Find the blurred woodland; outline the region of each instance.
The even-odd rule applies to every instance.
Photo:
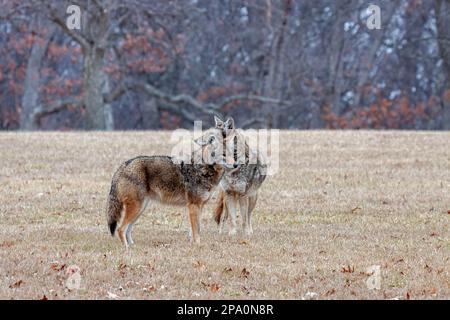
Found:
[[[306,129],[324,128],[425,129],[450,130],[450,0],[400,0],[378,1],[348,0],[169,0],[76,0],[72,1],[0,0],[0,130],[106,130],[191,128],[193,120],[203,120],[212,125],[212,115],[233,116],[238,127]],[[81,7],[81,30],[69,29],[66,22],[68,6],[73,4]],[[372,3],[381,7],[381,30],[367,28],[368,8]]]

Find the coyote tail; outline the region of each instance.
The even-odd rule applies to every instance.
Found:
[[[220,190],[219,195],[214,212],[214,219],[217,224],[220,224],[222,213],[223,215],[224,207],[225,195],[223,190]]]
[[[115,183],[113,182],[110,190],[109,197],[107,203],[107,222],[112,236],[114,236],[115,231],[117,226],[117,223],[120,218],[121,213],[122,209],[122,204],[119,200],[117,196],[117,192]]]

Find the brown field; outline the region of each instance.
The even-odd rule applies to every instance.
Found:
[[[105,205],[112,174],[121,162],[137,155],[168,154],[170,132],[58,133],[0,133],[0,298],[5,299],[174,299],[299,299],[313,297],[321,299],[450,299],[450,140],[450,132],[325,132],[321,131],[303,132],[283,131],[280,138],[281,166],[278,174],[268,178],[262,188],[254,216],[254,236],[250,239],[217,234],[217,227],[212,220],[212,206],[207,207],[202,216],[202,243],[196,247],[188,242],[188,226],[185,208],[156,205],[149,207],[136,225],[134,235],[136,245],[129,251],[124,250],[117,237],[110,236],[106,226]],[[366,268],[378,264],[381,269],[381,290],[369,290],[365,284],[370,275]],[[69,265],[77,265],[81,271],[81,288],[69,290],[66,286]]]

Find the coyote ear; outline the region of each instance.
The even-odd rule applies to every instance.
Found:
[[[230,130],[234,129],[235,125],[234,127],[234,119],[231,117],[229,117],[224,124],[225,124],[225,127]]]
[[[224,123],[219,117],[215,116],[214,115],[215,127],[219,127],[223,126]]]

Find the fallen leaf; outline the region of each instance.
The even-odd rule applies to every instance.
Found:
[[[17,288],[19,288],[23,283],[24,285],[24,281],[23,280],[19,280],[9,286],[10,289]]]
[[[349,265],[348,266],[344,266],[341,268],[341,272],[344,273],[353,273],[355,270],[354,265],[353,267]]]
[[[246,295],[249,295],[250,293],[250,291],[248,290],[249,289],[244,286],[242,286],[242,289]]]
[[[225,268],[224,268],[223,272],[226,273],[232,272],[233,271],[231,267],[227,267]]]
[[[249,243],[250,242],[246,240],[242,240],[238,243],[241,245],[248,245]]]
[[[216,283],[212,283],[214,284],[211,284],[210,289],[212,292],[216,292],[219,291],[220,287],[220,285]]]
[[[249,271],[245,268],[243,268],[241,272],[241,276],[245,278],[248,278],[249,274],[250,276],[250,271]]]
[[[209,284],[202,281],[201,283],[204,287],[212,292],[214,292],[214,293],[220,290],[220,285],[216,283]]]
[[[4,247],[8,248],[14,245],[14,242],[12,241],[3,241],[0,246],[0,247]]]
[[[128,266],[124,263],[120,263],[118,266],[118,270],[123,270],[127,268]]]
[[[144,286],[143,291],[147,292],[152,293],[156,292],[157,290],[154,286],[150,285],[152,286],[145,287]]]
[[[200,270],[205,271],[206,269],[206,264],[204,262],[200,261],[196,261],[196,263],[194,263],[194,267],[200,269]]]
[[[42,300],[48,300],[48,298],[45,294],[39,299]]]
[[[64,270],[66,266],[66,264],[59,265],[58,263],[52,263],[50,267],[51,267],[51,269],[58,272]]]
[[[352,209],[351,208],[351,213],[356,213],[356,211],[361,210],[361,207],[358,206],[356,207]]]
[[[406,300],[410,300],[411,297],[409,292],[407,292],[405,296]]]
[[[437,289],[434,287],[432,288],[429,290],[428,289],[428,294],[432,295],[434,295],[432,296],[437,295]]]
[[[332,289],[328,290],[325,294],[325,296],[329,296],[334,294],[336,291],[333,287]]]
[[[439,235],[435,232],[432,232],[430,235],[430,237],[438,236]]]

